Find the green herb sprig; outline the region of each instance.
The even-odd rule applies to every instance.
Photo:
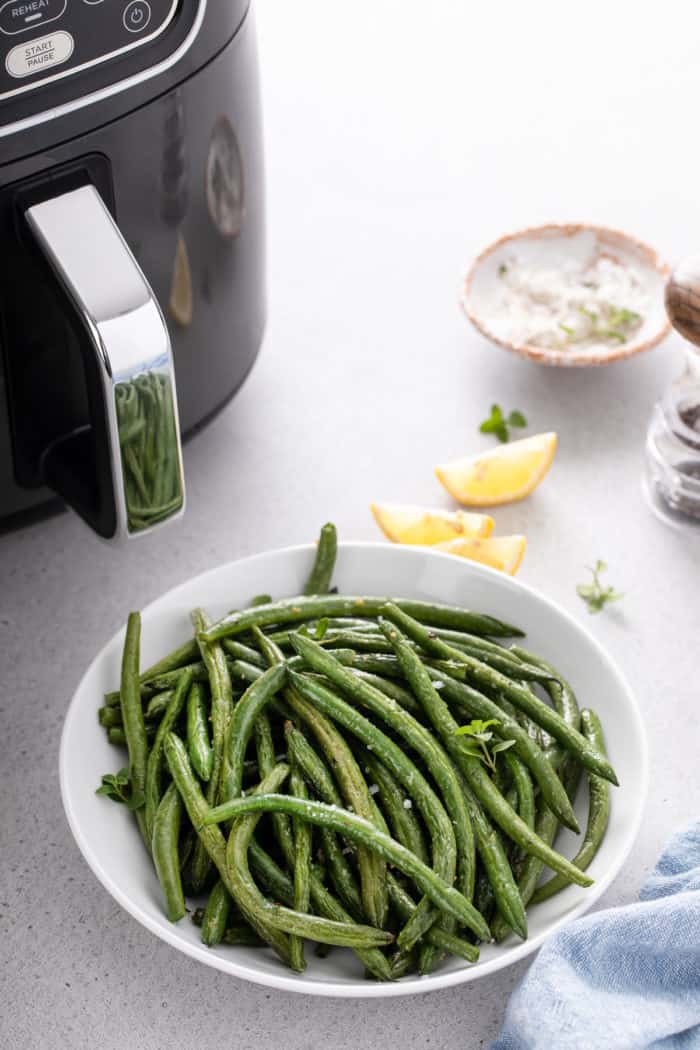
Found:
[[[587,605],[590,614],[601,612],[606,604],[617,601],[623,598],[624,594],[615,590],[612,586],[604,587],[600,580],[600,574],[607,570],[607,564],[598,558],[594,567],[588,567],[594,580],[589,584],[579,584],[576,589],[579,596]]]
[[[112,801],[126,805],[128,810],[135,810],[143,806],[143,796],[133,796],[131,781],[128,767],[124,767],[115,774],[106,774],[101,777],[101,786],[96,789],[96,794],[108,797]]]
[[[492,743],[493,735],[489,727],[500,725],[500,721],[496,719],[485,720],[475,719],[468,724],[460,727],[454,732],[457,735],[470,737],[464,744],[465,750],[481,760],[492,772],[496,772],[496,761],[495,756],[513,746],[515,741],[511,739],[505,740],[498,740]]]
[[[523,428],[527,426],[527,421],[524,415],[518,410],[512,410],[506,418],[499,404],[492,404],[490,416],[481,423],[479,429],[481,433],[492,433],[503,443],[510,441],[510,433],[509,428]]]

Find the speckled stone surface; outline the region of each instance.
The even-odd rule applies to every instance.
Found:
[[[632,230],[673,259],[700,248],[695,136],[687,134],[686,102],[700,90],[694,43],[638,7],[634,48],[618,47],[628,29],[622,9],[605,6],[606,33],[598,33],[595,18],[577,21],[573,48],[566,5],[511,9],[505,34],[503,8],[437,2],[423,9],[382,0],[367,4],[258,4],[268,147],[270,218],[270,321],[261,359],[236,401],[185,450],[189,506],[184,522],[120,551],[108,551],[68,513],[0,538],[0,760],[3,806],[0,830],[0,959],[2,970],[1,1046],[17,1050],[275,1050],[378,1050],[397,1046],[448,1050],[486,1046],[497,1030],[509,992],[526,964],[446,993],[383,1001],[318,1000],[271,992],[196,964],[155,939],[115,904],[82,861],[63,816],[57,781],[58,743],[66,707],[86,664],[132,609],[196,572],[253,551],[312,539],[320,523],[332,517],[346,538],[376,538],[366,504],[373,498],[450,505],[431,473],[435,462],[488,443],[475,432],[492,400],[525,411],[532,431],[556,428],[561,443],[551,475],[532,499],[497,512],[498,530],[526,532],[530,544],[520,575],[576,615],[616,657],[635,688],[650,731],[653,785],[643,829],[627,865],[601,903],[631,901],[671,827],[697,814],[699,544],[667,529],[651,516],[639,491],[644,430],[653,401],[681,363],[677,339],[639,360],[589,372],[545,370],[490,347],[468,327],[455,306],[460,270],[483,244],[510,228],[542,221],[586,218]],[[590,618],[574,592],[594,558],[604,557],[625,600],[605,615]]]

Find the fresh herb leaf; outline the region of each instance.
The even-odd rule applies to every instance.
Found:
[[[496,772],[496,766],[495,755],[510,748],[515,742],[514,740],[498,740],[492,743],[493,734],[490,730],[490,726],[497,726],[501,724],[499,720],[493,719],[484,720],[474,719],[468,724],[460,727],[455,731],[455,735],[464,736],[469,738],[463,742],[463,750],[469,754],[480,759],[492,772]]]
[[[599,558],[594,567],[588,567],[593,577],[592,583],[578,585],[576,589],[579,596],[586,603],[590,614],[601,612],[607,603],[618,601],[624,597],[623,592],[617,592],[612,586],[604,587],[600,580],[600,574],[606,571],[607,565]]]
[[[323,617],[317,622],[315,630],[315,637],[316,641],[321,641],[325,636],[329,626],[329,621],[328,617]]]
[[[527,426],[527,420],[521,412],[517,410],[513,410],[509,415],[507,421],[508,425],[512,427],[523,428]]]
[[[126,805],[129,810],[139,809],[144,803],[143,792],[133,792],[128,767],[124,767],[115,774],[107,774],[102,776],[100,785],[96,790],[96,794],[107,797],[113,801]]]
[[[481,433],[492,433],[503,443],[508,442],[510,437],[509,427],[514,427],[521,428],[527,426],[527,421],[524,416],[520,411],[516,410],[511,411],[507,418],[504,416],[503,411],[498,404],[492,404],[489,417],[481,423],[479,429]]]
[[[491,745],[491,753],[494,754],[507,750],[515,744],[515,740],[511,739],[501,740],[496,742]]]

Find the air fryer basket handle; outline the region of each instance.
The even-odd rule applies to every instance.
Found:
[[[185,499],[180,436],[172,354],[164,318],[152,291],[95,186],[86,185],[28,207],[25,213],[29,228],[70,299],[91,348],[91,372],[98,377],[96,396],[91,397],[91,412],[108,447],[103,471],[98,469],[98,485],[108,486],[109,525],[95,528],[109,539],[141,534],[183,513]],[[96,465],[82,463],[87,451],[79,431],[62,440],[61,447],[47,451],[45,467],[46,481],[93,526],[87,509],[83,467],[94,470]]]

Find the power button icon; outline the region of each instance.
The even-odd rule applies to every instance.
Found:
[[[151,19],[151,9],[149,3],[144,0],[132,0],[127,5],[123,14],[123,24],[127,31],[134,33],[140,33],[147,27]]]

